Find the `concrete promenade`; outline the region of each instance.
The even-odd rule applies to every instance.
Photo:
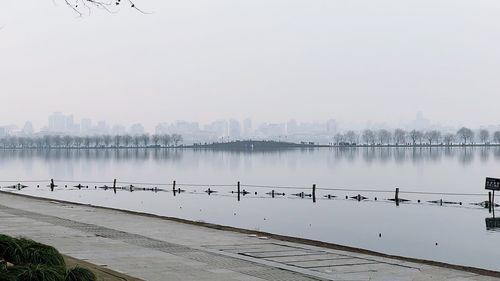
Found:
[[[64,254],[115,270],[140,279],[151,281],[242,281],[349,280],[397,281],[402,280],[437,280],[476,281],[500,280],[500,278],[479,275],[470,272],[375,256],[272,239],[237,232],[221,230],[159,218],[94,207],[23,197],[0,192],[0,233],[16,236],[23,236],[54,246]]]

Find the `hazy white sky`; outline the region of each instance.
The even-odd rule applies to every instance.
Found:
[[[323,1],[313,0],[136,0],[137,5],[155,13],[151,15],[143,15],[131,9],[123,9],[116,15],[96,10],[89,16],[79,18],[59,0],[2,0],[0,12],[0,124],[21,123],[28,119],[38,126],[46,123],[47,115],[54,111],[73,113],[76,118],[86,117],[124,123],[141,122],[150,127],[161,121],[194,120],[203,122],[221,118],[252,118],[257,121],[283,121],[293,117],[300,120],[319,120],[331,118],[356,121],[393,122],[413,119],[417,110],[422,110],[426,117],[449,124],[463,124],[471,126],[500,123],[500,0],[327,0]]]

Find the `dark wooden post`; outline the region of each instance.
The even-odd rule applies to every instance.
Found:
[[[488,199],[489,197],[488,202],[489,213],[493,212],[492,211],[492,193],[490,192],[488,192]]]
[[[399,198],[399,188],[396,188],[395,193],[395,200],[396,206],[399,206],[399,201],[400,203]]]
[[[237,185],[237,199],[239,202],[241,198],[240,197],[240,193],[241,195],[240,190],[240,183],[238,180]]]
[[[54,181],[52,178],[51,181],[50,187],[51,191],[54,191],[54,185],[55,187]]]
[[[113,187],[114,192],[116,195],[116,184],[117,180],[115,179],[114,178]]]
[[[316,203],[316,184],[313,184],[312,191],[313,204],[314,203]]]
[[[174,179],[173,184],[173,195],[176,196],[176,182]]]
[[[275,199],[275,192],[273,189],[271,193],[273,199],[274,197]]]
[[[495,190],[492,191],[491,204],[493,213],[494,213],[495,207]]]

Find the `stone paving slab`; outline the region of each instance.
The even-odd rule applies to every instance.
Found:
[[[0,192],[0,233],[17,236],[24,236],[56,247],[64,254],[100,265],[104,265],[116,271],[149,281],[191,280],[196,281],[262,281],[357,280],[401,281],[412,280],[418,281],[439,280],[491,281],[500,279],[462,271],[393,259],[270,239],[262,240],[254,236],[236,232],[219,230],[160,218],[85,206],[28,198]]]

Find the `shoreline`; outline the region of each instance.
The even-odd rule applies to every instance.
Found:
[[[226,231],[251,235],[265,236],[277,240],[331,249],[344,251],[354,253],[362,254],[414,263],[439,267],[449,269],[458,270],[491,277],[500,277],[500,271],[497,271],[469,266],[459,265],[436,261],[409,257],[387,254],[380,252],[354,247],[308,239],[289,236],[270,233],[216,224],[189,220],[173,217],[157,215],[148,213],[129,210],[74,202],[63,200],[46,198],[37,196],[0,191],[0,194],[6,194],[48,202],[54,202],[68,204],[76,206],[84,206],[98,209],[115,211],[122,213],[158,219],[176,222],[184,224],[202,227],[217,230]]]
[[[214,145],[210,144],[204,145],[184,145],[180,146],[158,147],[149,146],[147,147],[141,146],[119,147],[46,147],[42,148],[32,147],[22,147],[12,148],[1,147],[0,151],[34,151],[57,150],[61,151],[65,150],[70,151],[79,151],[102,150],[108,151],[117,150],[180,150],[184,149],[201,150],[240,150],[244,151],[253,150],[280,150],[291,149],[332,148],[410,148],[469,148],[482,147],[486,148],[493,147],[500,147],[500,144],[455,144],[447,145],[443,144],[401,145],[390,144],[362,145],[326,145],[322,144],[308,145],[297,144],[283,145],[277,145],[270,147],[259,147],[255,148],[238,147],[234,147],[229,143]]]

